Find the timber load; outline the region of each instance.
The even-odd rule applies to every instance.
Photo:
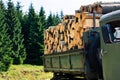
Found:
[[[83,47],[83,43],[82,39],[83,33],[84,32],[94,27],[93,14],[86,12],[82,12],[84,13],[78,12],[76,10],[75,16],[73,15],[68,15],[64,16],[62,22],[55,26],[51,26],[46,30],[44,32],[44,46],[45,44],[44,54],[49,54],[53,53],[64,52],[69,50],[82,49]],[[97,15],[96,13],[96,27],[99,27],[99,20],[101,15]]]
[[[97,27],[99,27],[99,20],[102,15],[115,10],[120,9],[120,5],[119,5],[120,3],[96,3],[92,5],[82,6],[81,6],[79,10],[75,10],[75,15],[65,15],[62,20],[62,22],[55,26],[51,26],[47,29],[44,32],[44,46],[45,46],[44,50],[44,54],[49,54],[63,52],[71,50],[79,49],[83,49],[84,48],[83,41],[83,32],[87,31],[92,28]]]

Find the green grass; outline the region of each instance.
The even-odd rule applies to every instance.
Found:
[[[44,67],[43,66],[39,66],[25,65],[12,65],[8,71],[6,72],[4,72],[0,73],[0,80],[50,80],[51,77],[52,79],[53,74],[50,72],[46,72],[48,73],[44,72]]]

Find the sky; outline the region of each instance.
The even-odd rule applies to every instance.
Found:
[[[56,13],[60,14],[60,10],[61,12],[62,10],[64,15],[69,14],[74,14],[76,9],[77,11],[80,7],[82,5],[92,4],[92,3],[101,1],[104,2],[108,2],[106,1],[112,2],[110,1],[115,2],[116,2],[120,1],[120,0],[16,0],[12,0],[16,5],[17,1],[19,1],[21,4],[23,12],[28,12],[29,7],[32,2],[33,4],[33,6],[36,12],[39,12],[40,11],[40,7],[43,6],[45,11],[46,15],[49,15],[50,12],[54,13],[52,14]],[[3,0],[5,4],[7,4],[7,0]]]

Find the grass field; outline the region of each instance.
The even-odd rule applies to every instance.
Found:
[[[43,69],[43,66],[39,66],[25,65],[12,65],[8,71],[6,72],[4,72],[0,73],[0,80],[50,80],[51,77],[52,79],[53,74],[50,72],[45,73]]]

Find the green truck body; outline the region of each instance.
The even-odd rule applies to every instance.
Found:
[[[44,55],[44,65],[45,71],[50,71],[58,73],[59,72],[69,73],[76,74],[81,74],[85,72],[84,65],[84,59],[83,52],[85,51],[81,50],[75,50],[73,51],[74,50],[70,51],[57,53],[53,53],[51,56],[51,54],[47,55]]]

